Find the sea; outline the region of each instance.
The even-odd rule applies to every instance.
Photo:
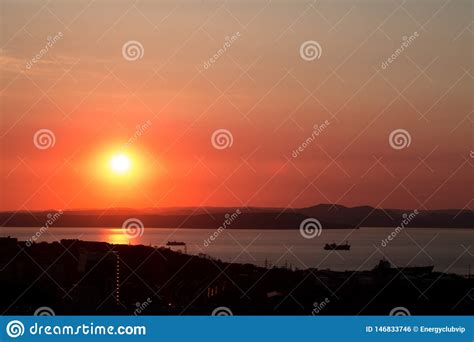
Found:
[[[88,241],[99,241],[117,244],[140,244],[148,246],[166,247],[181,252],[196,255],[203,254],[227,262],[252,264],[269,267],[275,266],[296,269],[314,268],[319,269],[330,269],[335,271],[356,270],[370,270],[382,259],[386,259],[395,267],[433,266],[435,271],[465,275],[469,275],[474,264],[474,233],[473,229],[431,228],[407,228],[395,234],[393,228],[327,229],[323,229],[319,235],[309,236],[297,230],[229,229],[218,231],[211,229],[144,228],[131,232],[118,227],[102,228],[51,227],[40,231],[39,227],[0,227],[0,236],[9,236],[24,240],[44,241],[49,242],[65,239],[78,239]],[[342,244],[346,242],[352,246],[349,251],[333,251],[323,249],[326,243]],[[166,246],[168,241],[184,242],[186,246]],[[392,236],[390,241],[387,236]]]

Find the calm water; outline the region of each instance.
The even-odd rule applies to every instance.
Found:
[[[304,239],[297,230],[251,230],[231,229],[224,231],[206,247],[203,242],[216,231],[204,229],[181,229],[145,228],[143,236],[131,240],[120,228],[49,228],[38,241],[55,241],[66,238],[77,238],[82,240],[97,241],[124,244],[139,244],[159,246],[164,245],[169,240],[183,241],[187,243],[187,252],[191,254],[204,253],[226,261],[264,265],[267,259],[268,264],[285,265],[301,268],[314,267],[321,269],[344,270],[365,270],[373,268],[383,256],[397,266],[413,266],[434,265],[436,271],[442,271],[451,273],[468,274],[468,267],[472,264],[474,272],[474,231],[467,229],[405,229],[385,247],[381,247],[381,240],[386,238],[394,229],[388,228],[366,228],[351,232],[351,230],[324,230],[320,236],[312,239]],[[38,228],[20,228],[0,227],[0,236],[9,235],[24,240],[30,239],[38,230]],[[332,252],[323,249],[324,244],[333,242],[340,243],[345,242],[347,234],[351,234],[347,239],[351,245],[351,250]],[[172,247],[177,250],[184,247]]]

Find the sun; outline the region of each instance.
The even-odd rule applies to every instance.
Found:
[[[131,162],[129,157],[124,154],[117,154],[112,157],[110,161],[110,167],[113,172],[117,174],[124,174],[128,172],[130,170],[131,166]]]

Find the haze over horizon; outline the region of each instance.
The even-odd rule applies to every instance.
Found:
[[[363,208],[367,208],[384,210],[411,211],[419,208],[411,208],[405,207],[401,208],[383,207],[373,207],[369,205],[365,205],[349,206],[341,204],[323,203],[316,204],[302,207],[252,206],[188,206],[150,207],[136,207],[138,208],[128,207],[92,208],[72,208],[64,209],[59,207],[55,208],[54,207],[35,210],[29,210],[25,209],[21,210],[2,210],[0,213],[11,212],[52,212],[60,210],[64,212],[81,212],[96,211],[103,212],[106,216],[109,212],[116,211],[127,211],[138,212],[143,211],[156,212],[178,210],[221,210],[241,208],[260,210],[283,210],[287,211],[321,207],[328,207],[328,211],[332,210],[333,207],[335,211],[339,208],[352,209]],[[448,211],[452,210],[457,211],[474,211],[470,208],[441,208],[421,209],[418,211]]]

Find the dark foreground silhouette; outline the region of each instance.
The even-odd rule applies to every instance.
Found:
[[[392,309],[400,307],[407,308],[412,315],[466,315],[474,313],[474,280],[457,275],[432,272],[432,267],[416,268],[393,268],[387,261],[382,261],[371,271],[354,271],[338,272],[312,269],[292,270],[285,268],[267,268],[246,264],[232,264],[219,261],[204,255],[192,256],[168,249],[143,246],[113,245],[107,243],[64,240],[60,242],[35,244],[29,246],[12,238],[0,238],[0,282],[1,286],[0,307],[3,315],[32,315],[39,307],[49,307],[58,315],[174,315],[179,314],[194,315],[198,314],[209,315],[217,308],[224,307],[232,311],[234,315],[312,315],[388,315]]]

